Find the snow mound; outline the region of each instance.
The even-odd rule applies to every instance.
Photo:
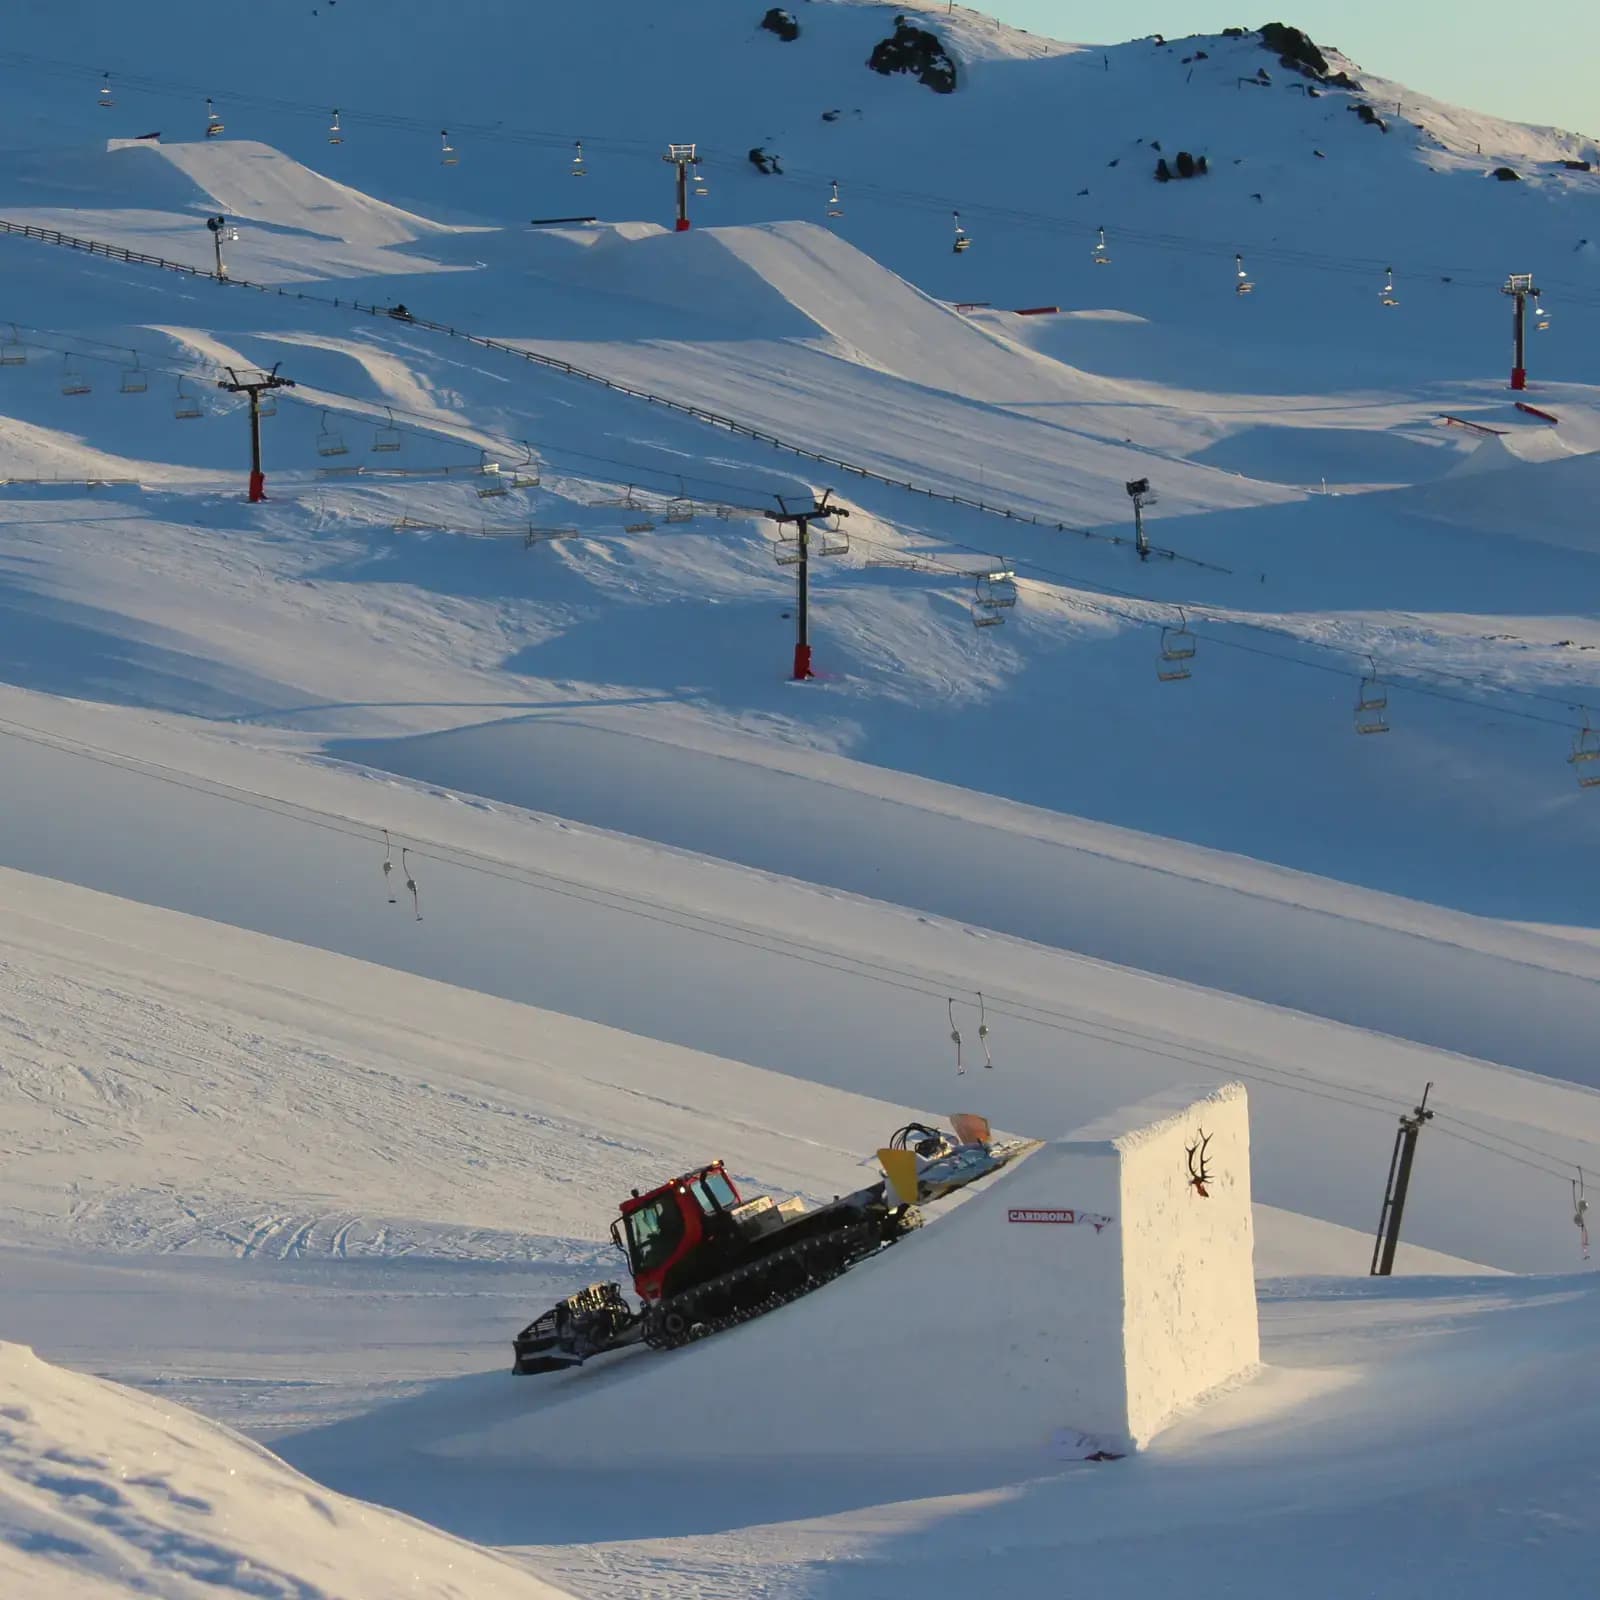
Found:
[[[1489,440],[1469,460],[1485,456],[1486,469],[1453,475],[1434,483],[1403,492],[1399,501],[1424,516],[1464,529],[1496,535],[1506,535],[1588,553],[1600,548],[1591,511],[1600,490],[1600,453],[1526,460],[1497,440]]]
[[[243,1438],[186,1411],[106,1382],[56,1369],[19,1344],[0,1344],[0,1591],[28,1600],[106,1600],[133,1593],[175,1600],[248,1596],[258,1600],[332,1600],[336,1596],[427,1596],[437,1600],[560,1600],[561,1592],[512,1564],[408,1518],[326,1491]]]
[[[233,217],[308,232],[349,243],[377,246],[401,244],[426,236],[462,231],[385,203],[318,173],[265,144],[247,139],[145,146],[152,158],[171,164],[220,210]]]

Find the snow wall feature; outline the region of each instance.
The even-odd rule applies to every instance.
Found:
[[[1258,1361],[1247,1103],[1242,1086],[1171,1091],[1038,1149],[928,1212],[927,1225],[819,1291],[763,1317],[672,1353],[626,1352],[550,1380],[506,1379],[513,1416],[442,1443],[445,1455],[533,1464],[547,1451],[563,1466],[645,1467],[686,1458],[742,1462],[851,1460],[1061,1459],[1063,1439],[1083,1437],[1081,1455],[1141,1448],[1167,1423],[1210,1391],[1250,1372]],[[1187,1148],[1205,1133],[1206,1197],[1191,1185]]]

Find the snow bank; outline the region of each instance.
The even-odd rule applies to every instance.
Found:
[[[964,1196],[923,1229],[829,1288],[736,1330],[664,1358],[639,1355],[602,1363],[556,1388],[526,1385],[537,1419],[521,1416],[450,1440],[443,1453],[473,1460],[524,1459],[549,1447],[567,1467],[616,1467],[624,1439],[629,1467],[670,1460],[852,1459],[858,1463],[999,1458],[1033,1460],[1142,1447],[1173,1418],[1208,1392],[1253,1370],[1259,1355],[1252,1263],[1247,1102],[1235,1083],[1213,1092],[1171,1092],[1039,1149]],[[1201,1128],[1210,1135],[1208,1199],[1191,1190],[1185,1150]]]
[[[404,1516],[347,1499],[300,1476],[269,1453],[188,1412],[105,1382],[53,1368],[21,1345],[0,1344],[0,1592],[28,1600],[96,1600],[134,1593],[180,1600],[262,1597],[426,1596],[433,1600],[560,1600],[560,1592],[524,1570]]]

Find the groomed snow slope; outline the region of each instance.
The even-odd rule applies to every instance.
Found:
[[[23,1346],[4,1342],[0,1353],[0,1584],[22,1600],[108,1600],[137,1593],[167,1600],[215,1600],[235,1596],[264,1600],[371,1600],[409,1595],[428,1600],[561,1600],[561,1593],[508,1561],[392,1512],[354,1502],[300,1476],[259,1447],[174,1405],[48,1365]]]
[[[539,16],[507,0],[349,0],[278,18],[244,57],[227,8],[29,2],[8,21],[0,214],[206,264],[215,209],[241,217],[233,269],[286,291],[265,296],[4,237],[0,343],[31,358],[0,373],[0,477],[0,505],[0,732],[6,778],[0,908],[0,1337],[199,1405],[331,1482],[496,1544],[533,1545],[584,1600],[1052,1590],[1066,1568],[1104,1592],[1164,1592],[1221,1572],[1258,1600],[1322,1580],[1330,1593],[1581,1589],[1593,1522],[1588,1285],[1561,1280],[1369,1285],[1362,1276],[1397,1118],[1433,1082],[1401,1269],[1578,1270],[1571,1179],[1600,1165],[1591,1029],[1599,970],[1585,878],[1600,819],[1564,761],[1600,691],[1595,556],[1581,514],[1599,433],[1591,212],[1590,144],[1414,100],[1380,133],[1341,90],[1313,98],[1250,38],[1075,50],[962,15],[924,18],[953,41],[964,79],[952,97],[863,69],[889,7],[813,3],[792,47],[758,31],[746,0],[708,0],[689,27],[642,0]],[[973,1474],[945,1457],[797,1472],[784,1454],[784,1314],[738,1335],[779,1373],[732,1432],[773,1424],[772,1451],[718,1498],[611,1459],[587,1475],[550,1467],[538,1417],[584,1406],[506,1375],[506,1337],[557,1295],[613,1270],[603,1228],[626,1188],[719,1153],[755,1188],[833,1194],[909,1108],[973,1107],[1024,1133],[1072,1127],[1171,1084],[1239,1077],[1251,1091],[1267,1381],[1131,1463]],[[1213,565],[1172,562],[849,478],[851,550],[812,571],[819,681],[787,684],[794,588],[753,508],[826,486],[837,471],[492,351],[300,295],[390,303],[640,379],[905,480],[1127,534],[1126,479],[1152,477],[1152,537]],[[270,502],[241,503],[245,418],[214,386],[222,367],[279,363],[299,385],[265,427]],[[1509,405],[1506,271],[1536,271],[1556,311],[1532,353],[1540,423]],[[710,186],[689,236],[668,236],[664,138],[701,139]],[[530,1450],[493,1473],[442,1447],[502,1425],[523,1415]],[[1200,635],[1192,682],[1156,681],[1160,629],[1184,616]],[[1009,563],[1022,580],[1003,627],[982,628],[975,573]],[[1350,705],[1369,670],[1390,686],[1390,736],[1357,739]],[[887,1330],[876,1360],[915,1346],[956,1269]],[[1209,155],[1205,181],[1153,184],[1154,143]],[[701,1412],[726,1405],[707,1346],[636,1381],[702,1370]],[[481,464],[527,458],[540,483],[486,499]],[[635,1384],[627,1358],[592,1373],[596,1417]],[[593,227],[529,231],[529,217],[594,213]],[[743,159],[757,142],[784,156],[781,178]],[[996,1066],[977,1066],[980,988]],[[103,147],[161,126],[165,149]],[[1510,431],[1484,444],[1439,413]],[[200,142],[207,93],[229,132]],[[866,1278],[826,1296],[843,1319]],[[374,451],[393,409],[403,449]],[[949,250],[955,206],[976,243]],[[1232,292],[1241,248],[1257,291]]]

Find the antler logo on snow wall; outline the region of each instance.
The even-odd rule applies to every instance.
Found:
[[[1072,1209],[1058,1208],[1028,1209],[1014,1207],[1008,1211],[1008,1223],[1076,1225],[1092,1225],[1097,1234],[1114,1221],[1112,1217]]]

